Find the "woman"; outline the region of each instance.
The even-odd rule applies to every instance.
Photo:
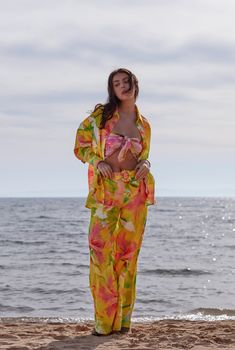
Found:
[[[77,131],[74,152],[77,158],[84,162],[89,162],[88,174],[89,192],[86,203],[86,207],[91,209],[91,215],[89,229],[90,271],[90,288],[94,300],[95,322],[94,335],[107,335],[113,332],[128,332],[131,324],[131,316],[135,300],[137,258],[141,247],[146,220],[148,205],[154,204],[154,179],[150,171],[150,164],[148,160],[150,141],[150,126],[147,120],[140,113],[135,103],[139,91],[137,77],[127,69],[121,68],[111,72],[108,81],[108,100],[106,104],[98,104],[93,111],[80,125]]]

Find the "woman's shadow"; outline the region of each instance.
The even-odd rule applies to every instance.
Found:
[[[113,334],[105,336],[95,336],[91,334],[84,334],[86,335],[76,336],[70,336],[72,335],[67,336],[63,335],[54,337],[56,339],[52,341],[49,344],[40,346],[41,347],[34,348],[34,350],[60,350],[64,349],[73,350],[92,350],[96,349],[99,345],[107,343],[104,349],[108,349],[110,345],[112,345],[113,340],[116,340],[120,338],[121,334]]]

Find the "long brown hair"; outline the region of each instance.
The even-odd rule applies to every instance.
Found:
[[[131,91],[135,86],[135,100],[137,97],[139,92],[138,81],[136,77],[130,70],[124,68],[120,68],[111,72],[108,79],[108,95],[107,102],[104,104],[98,103],[95,107],[93,112],[95,112],[98,108],[102,107],[103,111],[100,125],[99,126],[100,129],[104,128],[107,120],[111,119],[113,114],[117,107],[120,103],[121,102],[115,94],[114,92],[113,85],[113,77],[118,73],[126,73],[128,76],[128,80],[130,87],[128,91]]]

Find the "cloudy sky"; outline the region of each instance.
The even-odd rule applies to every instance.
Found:
[[[150,0],[120,1],[41,0],[0,0],[0,159],[1,163],[0,180],[0,197],[54,196],[85,196],[87,192],[87,166],[75,158],[73,152],[76,130],[79,124],[89,113],[97,102],[105,102],[107,97],[107,77],[114,68],[125,67],[133,71],[139,79],[140,93],[137,104],[143,115],[147,117],[152,127],[151,155],[152,171],[156,180],[156,196],[235,196],[235,29],[235,2],[231,0]]]

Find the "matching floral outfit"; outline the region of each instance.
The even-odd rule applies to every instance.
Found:
[[[112,331],[119,331],[123,327],[129,328],[131,324],[131,316],[135,300],[137,261],[142,242],[146,221],[148,205],[155,204],[154,193],[154,179],[150,171],[144,180],[135,180],[135,170],[123,170],[119,172],[114,172],[112,179],[103,177],[96,168],[100,160],[105,160],[106,141],[113,129],[119,118],[118,108],[114,113],[111,119],[106,122],[105,128],[99,129],[103,110],[100,106],[96,111],[90,114],[80,125],[77,131],[74,150],[75,156],[83,162],[89,162],[88,173],[89,192],[85,206],[91,210],[91,215],[89,229],[90,271],[90,287],[94,302],[95,316],[95,330],[101,334],[108,334]],[[138,161],[148,159],[149,154],[151,130],[148,121],[142,116],[136,105],[136,112],[137,116],[136,125],[140,133],[142,141]]]

